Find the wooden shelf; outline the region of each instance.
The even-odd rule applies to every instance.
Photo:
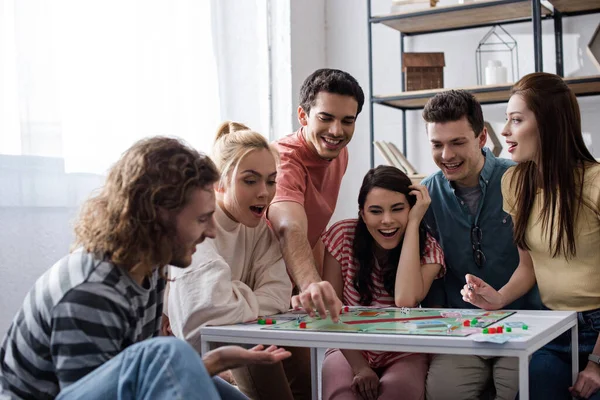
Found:
[[[408,34],[426,33],[491,25],[501,23],[531,19],[532,4],[530,0],[486,0],[467,4],[435,7],[418,11],[373,17],[370,22],[377,23],[382,23],[398,31]],[[547,16],[552,13],[542,5],[542,16]],[[567,2],[573,0],[563,0]],[[583,2],[588,0],[579,0]]]
[[[549,0],[552,5],[559,11],[565,14],[574,13],[600,12],[600,0]]]
[[[429,99],[438,93],[448,89],[435,89],[419,91],[405,92],[398,95],[388,96],[374,96],[373,101],[377,103],[395,108],[404,109],[419,109],[423,108]],[[507,102],[510,96],[511,83],[506,85],[476,86],[477,87],[461,88],[474,94],[481,104],[491,104]],[[596,95],[600,95],[600,75],[596,76],[563,78],[577,96]]]

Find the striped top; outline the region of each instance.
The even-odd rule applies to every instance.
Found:
[[[75,382],[122,351],[131,344],[158,335],[162,310],[162,300],[165,283],[156,269],[144,283],[143,287],[134,282],[125,271],[82,250],[77,250],[59,261],[40,277],[27,295],[21,308],[11,324],[0,349],[0,393],[8,394],[17,399],[54,399],[61,389]]]
[[[357,219],[347,219],[338,222],[331,226],[327,232],[323,234],[322,239],[327,250],[341,265],[343,284],[343,300],[344,305],[357,306],[361,305],[359,292],[354,288],[354,278],[357,272],[359,265],[353,254],[353,244]],[[396,307],[394,298],[385,290],[381,268],[375,263],[372,275],[374,290],[371,306],[378,307]],[[442,277],[445,273],[445,266],[443,252],[438,243],[431,235],[427,234],[424,253],[421,259],[421,264],[441,264],[442,268],[436,278]],[[368,351],[362,351],[371,368],[384,367],[403,357],[412,354],[407,353]]]

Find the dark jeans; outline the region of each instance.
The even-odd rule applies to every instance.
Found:
[[[571,365],[571,331],[569,330],[533,354],[529,366],[530,390],[530,399],[534,400],[549,399],[572,399],[568,388],[572,386]],[[577,313],[578,321],[579,363],[579,371],[583,370],[588,362],[587,358],[595,346],[600,330],[600,309]],[[589,398],[595,400],[600,400],[600,390]]]

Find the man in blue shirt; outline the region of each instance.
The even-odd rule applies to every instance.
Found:
[[[485,147],[487,136],[481,106],[472,94],[459,90],[451,90],[439,94],[429,100],[424,109],[423,114],[434,161],[441,170],[424,179],[423,184],[428,188],[432,201],[425,218],[426,223],[444,251],[447,270],[445,277],[434,283],[424,304],[430,306],[457,308],[473,308],[470,304],[463,301],[460,292],[465,283],[465,274],[472,274],[482,278],[497,290],[508,282],[519,263],[518,251],[513,242],[513,224],[511,218],[502,208],[501,178],[506,170],[515,163],[509,160],[497,158]],[[518,364],[516,358],[489,357],[450,355],[435,355],[431,364],[426,385],[427,399],[479,399],[493,379],[497,399],[514,399],[518,390]],[[526,296],[507,307],[511,309],[532,308]]]

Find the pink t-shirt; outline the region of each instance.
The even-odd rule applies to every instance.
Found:
[[[354,279],[359,267],[358,263],[353,254],[353,244],[357,219],[346,219],[333,224],[322,237],[323,242],[328,252],[340,263],[343,282],[343,305],[360,306],[360,295],[354,286]],[[394,298],[385,290],[381,268],[375,263],[372,276],[374,291],[371,306],[378,307],[395,307]],[[445,265],[443,252],[440,246],[432,236],[427,233],[424,250],[424,254],[421,258],[421,265],[430,264],[441,264],[442,268],[436,278],[441,278],[445,273]],[[384,367],[412,353],[368,351],[363,351],[363,355],[372,368]]]
[[[315,246],[320,236],[325,230],[335,209],[342,179],[348,164],[348,148],[343,148],[338,157],[330,161],[323,159],[309,147],[300,128],[299,130],[275,142],[281,158],[277,181],[277,191],[272,203],[291,201],[301,204],[304,208],[307,216],[308,226],[308,238],[311,248]]]

